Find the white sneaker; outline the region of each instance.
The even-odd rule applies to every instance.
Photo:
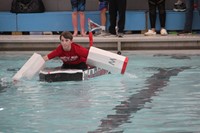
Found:
[[[160,32],[161,35],[164,36],[168,35],[167,31],[165,31],[167,30],[162,28]]]
[[[156,35],[156,32],[152,30],[147,30],[149,31],[143,34],[146,36],[151,36]]]
[[[103,30],[101,31],[95,32],[95,36],[100,37],[106,36],[107,34],[107,32]]]
[[[108,33],[104,30],[102,30],[100,35],[102,36],[106,36],[107,34]]]

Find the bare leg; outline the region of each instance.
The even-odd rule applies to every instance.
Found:
[[[73,36],[77,36],[78,34],[78,18],[77,17],[78,13],[77,12],[73,12],[72,15],[72,22],[74,30]]]
[[[101,20],[102,31],[103,30],[105,30],[106,22],[106,13],[107,9],[105,8],[103,9],[102,9],[100,14]]]
[[[80,18],[80,24],[81,30],[81,34],[83,37],[87,36],[85,33],[85,16],[84,12],[79,12]]]

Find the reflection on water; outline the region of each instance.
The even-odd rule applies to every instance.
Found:
[[[152,97],[156,95],[156,93],[162,89],[163,87],[167,86],[167,82],[168,83],[171,76],[177,76],[179,72],[186,70],[184,69],[188,69],[190,68],[183,67],[181,68],[170,68],[166,69],[158,68],[154,68],[158,70],[158,73],[155,74],[147,79],[146,82],[147,86],[143,87],[146,88],[141,90],[136,94],[134,94],[129,97],[126,101],[121,101],[121,104],[116,106],[114,109],[116,111],[114,115],[107,115],[107,118],[105,118],[101,120],[101,124],[97,130],[96,131],[88,132],[91,133],[104,132],[108,132],[113,129],[118,127],[124,123],[132,123],[129,121],[131,114],[133,117],[132,113],[135,113],[143,108],[144,108],[145,103],[148,102],[150,103],[152,101]]]

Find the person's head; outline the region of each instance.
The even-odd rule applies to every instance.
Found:
[[[71,32],[65,31],[61,33],[60,36],[60,41],[62,36],[66,39],[70,39],[72,41],[73,40],[73,36]]]
[[[64,50],[69,51],[71,48],[71,44],[73,39],[73,35],[69,32],[67,31],[65,31],[61,33],[60,36],[60,41],[62,46]]]

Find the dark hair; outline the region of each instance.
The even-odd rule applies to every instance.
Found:
[[[68,39],[72,40],[73,38],[73,36],[71,32],[65,31],[61,33],[60,36],[60,41],[62,36],[66,39]]]

